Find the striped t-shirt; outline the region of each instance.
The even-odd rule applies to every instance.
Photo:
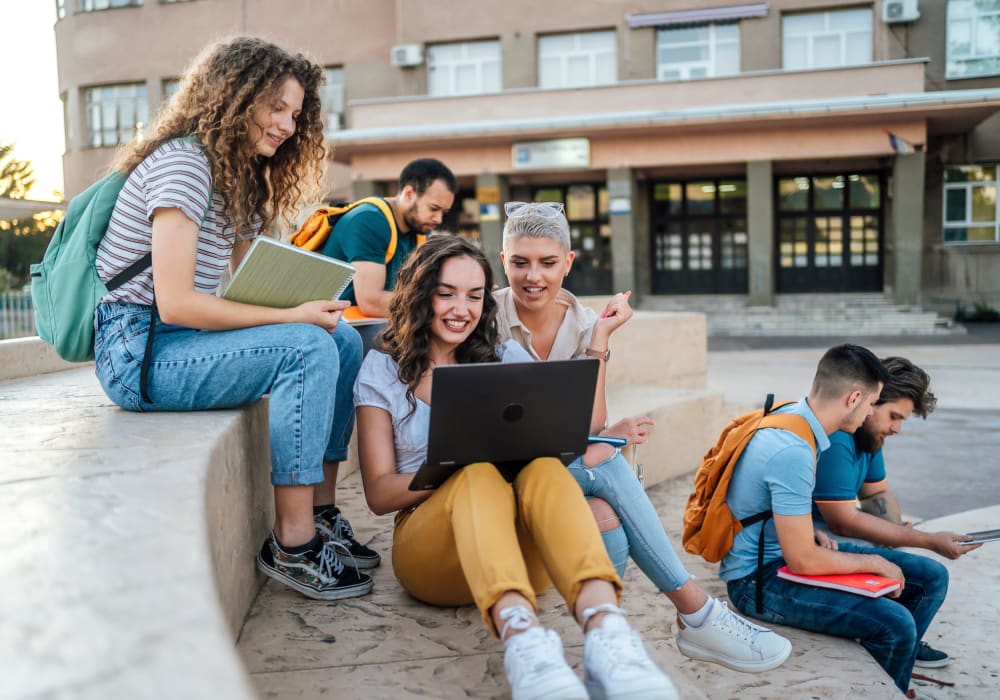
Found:
[[[200,224],[194,281],[194,288],[202,293],[215,294],[228,263],[236,240],[254,238],[259,232],[259,226],[242,232],[237,236],[234,228],[224,225],[222,197],[212,194],[210,163],[200,147],[181,138],[165,142],[138,165],[129,176],[118,198],[105,236],[98,247],[96,265],[100,278],[106,282],[151,250],[152,218],[157,208],[178,208],[191,220]],[[153,303],[152,269],[149,268],[104,297],[101,301],[121,301],[149,305]]]

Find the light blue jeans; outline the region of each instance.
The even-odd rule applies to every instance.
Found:
[[[105,392],[118,406],[131,411],[183,411],[229,408],[249,404],[269,393],[269,428],[273,485],[280,486],[310,485],[324,482],[323,460],[338,461],[345,459],[354,423],[353,388],[362,358],[362,342],[356,330],[341,322],[332,334],[312,324],[280,324],[225,331],[201,331],[157,321],[149,383],[150,404],[139,396],[140,372],[151,317],[147,306],[119,302],[100,304],[95,315],[96,374]]]
[[[580,457],[567,467],[587,497],[597,497],[607,501],[617,513],[622,524],[621,528],[602,534],[610,558],[621,576],[629,555],[640,569],[654,584],[660,592],[676,591],[692,577],[679,559],[664,529],[659,516],[627,460],[616,450],[613,457],[590,468],[585,467]]]

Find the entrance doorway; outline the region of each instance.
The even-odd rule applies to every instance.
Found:
[[[579,296],[611,294],[613,285],[611,238],[608,191],[604,185],[592,184],[576,184],[567,186],[546,186],[534,188],[531,201],[543,201],[560,202],[564,204],[571,235],[571,248],[575,254],[573,266],[564,283],[568,290]]]
[[[780,293],[859,291],[881,291],[883,283],[883,177],[877,173],[862,174],[822,175],[778,178],[776,184],[776,291]]]
[[[653,183],[651,190],[651,254],[653,262],[652,289],[653,294],[714,294],[747,292],[748,241],[746,217],[746,181],[742,179],[707,179],[698,181]]]

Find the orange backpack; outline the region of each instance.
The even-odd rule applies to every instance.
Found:
[[[312,212],[290,239],[292,245],[311,251],[317,251],[324,245],[339,219],[350,210],[362,204],[372,204],[381,211],[389,223],[391,234],[385,257],[386,264],[394,257],[398,236],[395,218],[389,204],[380,197],[367,197],[351,203],[339,201],[333,202],[327,207],[318,208]],[[417,245],[422,244],[427,236],[418,233]]]
[[[771,414],[772,411],[792,402],[786,402],[775,405],[773,394],[768,394],[764,407],[735,418],[722,432],[717,443],[704,456],[695,476],[694,489],[688,498],[684,513],[682,542],[685,550],[701,556],[709,562],[718,562],[729,552],[735,537],[743,528],[755,523],[768,520],[773,513],[769,510],[736,520],[726,502],[727,492],[736,465],[756,431],[765,428],[776,428],[790,431],[808,443],[815,453],[815,440],[811,427],[805,418],[796,414]],[[758,568],[762,563],[764,540],[761,536],[758,554]]]

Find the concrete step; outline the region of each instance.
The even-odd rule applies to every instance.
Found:
[[[896,304],[883,294],[799,294],[793,295],[779,295],[773,307],[749,307],[745,295],[646,297],[642,303],[642,309],[670,310],[675,313],[696,311],[706,314],[708,336],[721,336],[902,335],[926,335],[946,333],[962,333],[965,329],[951,320],[917,306]]]

